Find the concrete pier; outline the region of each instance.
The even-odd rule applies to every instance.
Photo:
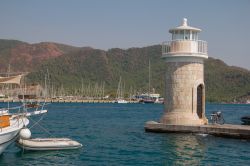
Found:
[[[193,125],[195,126],[189,125],[175,125],[165,124],[153,121],[148,121],[145,126],[145,131],[149,132],[164,133],[197,133],[208,134],[221,137],[233,138],[244,139],[250,139],[250,126],[240,125],[225,124],[221,125],[217,124],[199,125]]]

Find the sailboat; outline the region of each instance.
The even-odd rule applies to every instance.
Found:
[[[31,112],[28,112],[25,104],[22,104],[22,105],[18,107],[9,108],[4,108],[0,109],[0,156],[4,151],[5,149],[19,137],[19,132],[25,127],[29,124],[29,122],[28,117],[33,115],[42,114],[47,112],[47,110],[43,110],[43,105],[41,109],[37,108]],[[18,75],[16,76],[0,77],[0,84],[15,84],[20,85],[20,80],[21,82],[22,75]]]
[[[151,68],[150,59],[149,61],[149,71],[148,72],[149,76],[148,80],[149,78],[148,88],[148,92],[146,98],[143,99],[143,103],[153,103],[156,101],[152,99],[154,98],[151,97],[151,92],[150,94],[151,90]]]
[[[127,101],[123,98],[124,94],[123,89],[124,89],[122,85],[122,78],[120,77],[118,85],[117,92],[116,101],[115,99],[114,103],[125,104],[129,102]]]

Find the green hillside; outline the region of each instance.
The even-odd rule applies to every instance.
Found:
[[[232,101],[236,100],[241,96],[247,95],[250,91],[250,71],[241,68],[229,66],[224,63],[223,61],[216,59],[209,58],[205,63],[205,74],[206,94],[206,98],[207,100],[212,102],[223,101]]]

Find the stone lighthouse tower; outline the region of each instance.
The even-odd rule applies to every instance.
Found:
[[[206,124],[209,122],[205,116],[205,96],[204,73],[204,60],[208,58],[207,53],[207,43],[204,41],[198,40],[198,33],[201,32],[201,29],[195,28],[188,25],[186,17],[184,18],[181,26],[168,30],[172,35],[172,40],[168,42],[164,42],[162,46],[162,58],[166,61],[165,86],[165,110],[160,122],[164,124],[183,125],[199,125]]]

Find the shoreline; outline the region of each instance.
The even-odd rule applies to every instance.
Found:
[[[113,102],[114,100],[86,100],[87,99],[83,100],[67,100],[51,99],[45,99],[47,100],[41,99],[32,99],[27,101],[34,102],[38,102],[55,103],[115,103]],[[23,101],[20,99],[6,99],[2,100],[1,98],[0,103],[8,103],[6,102],[14,103],[18,103]],[[139,103],[139,101],[138,101],[128,101],[128,104],[134,103],[132,104]]]

